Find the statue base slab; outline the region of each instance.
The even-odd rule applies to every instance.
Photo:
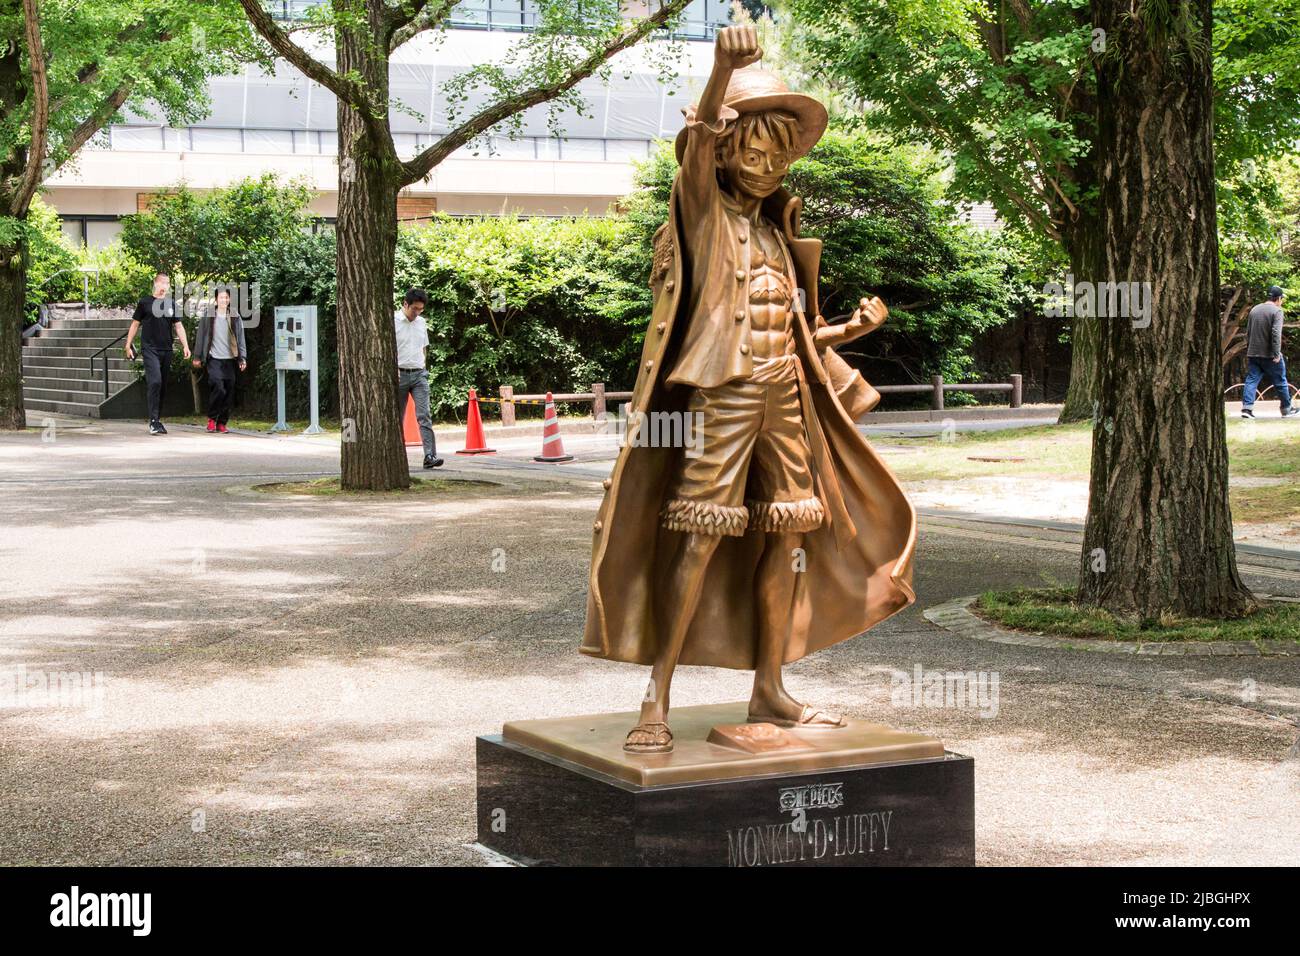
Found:
[[[559,865],[974,865],[974,760],[945,750],[936,739],[859,721],[834,730],[786,729],[802,746],[756,753],[707,741],[714,726],[743,724],[746,704],[675,708],[670,716],[676,743],[672,754],[636,755],[622,752],[622,740],[637,718],[636,712],[508,723],[501,734],[477,738],[478,842],[518,862]]]

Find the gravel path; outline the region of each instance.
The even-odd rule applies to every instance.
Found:
[[[37,432],[0,437],[0,506],[9,517],[0,544],[0,676],[88,673],[92,689],[70,706],[44,706],[30,695],[0,710],[0,857],[2,863],[407,864],[473,863],[474,737],[513,719],[632,708],[644,687],[643,669],[579,657],[592,517],[610,450],[600,436],[574,436],[572,466],[534,466],[535,439],[505,440],[496,459],[449,458],[446,477],[486,479],[443,495],[394,500],[298,499],[247,493],[255,481],[337,472],[337,446],[329,439],[210,436],[185,427],[152,439],[137,424],[60,424],[52,443]],[[977,848],[981,863],[1293,864],[1300,859],[1300,759],[1286,759],[1300,720],[1300,660],[1293,658],[1137,658],[965,641],[928,623],[920,610],[984,587],[1071,581],[1078,561],[1065,534],[944,520],[924,521],[917,564],[918,604],[865,637],[838,645],[789,669],[793,691],[821,705],[943,737],[949,747],[977,758]],[[984,673],[991,696],[960,707],[917,707],[896,687],[919,668]],[[749,682],[743,673],[687,668],[673,688],[680,705],[745,698]],[[1273,575],[1250,579],[1259,590],[1300,596],[1300,565],[1273,561]]]

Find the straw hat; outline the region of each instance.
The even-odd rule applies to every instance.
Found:
[[[815,145],[826,129],[828,118],[826,108],[819,102],[806,94],[791,92],[782,80],[774,74],[753,65],[733,72],[722,105],[740,113],[780,110],[793,114],[798,119],[798,132],[793,160],[803,156]],[[675,146],[679,164],[684,154],[687,131],[685,127],[677,134]]]

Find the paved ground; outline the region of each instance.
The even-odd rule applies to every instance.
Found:
[[[591,519],[609,459],[609,439],[585,435],[568,441],[581,460],[561,467],[532,464],[536,439],[506,440],[498,459],[448,459],[448,477],[489,480],[445,496],[373,501],[269,497],[243,489],[271,477],[335,473],[338,447],[329,439],[212,436],[178,427],[166,438],[149,438],[138,425],[58,423],[54,435],[0,436],[0,507],[8,518],[0,542],[0,677],[63,672],[103,673],[103,690],[74,706],[45,707],[29,695],[0,714],[0,863],[473,863],[473,738],[510,719],[630,708],[644,688],[641,668],[581,658],[576,652],[583,617]],[[1141,658],[1008,646],[964,639],[925,622],[920,610],[983,587],[1072,580],[1077,534],[941,517],[924,518],[917,565],[918,605],[865,636],[792,666],[789,682],[798,695],[851,714],[935,734],[977,760],[977,839],[981,863],[1295,863],[1300,857],[1300,759],[1287,759],[1300,721],[1300,658]],[[916,708],[891,702],[891,674],[926,669],[996,673],[998,694],[982,708]],[[680,705],[745,698],[749,683],[741,673],[689,668],[673,687]],[[1249,581],[1261,591],[1300,596],[1300,562],[1249,558]]]

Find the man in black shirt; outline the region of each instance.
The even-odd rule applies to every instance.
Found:
[[[151,434],[167,434],[160,418],[172,356],[173,328],[181,341],[184,358],[188,360],[191,355],[181,315],[172,299],[168,296],[169,278],[165,273],[155,275],[152,294],[141,298],[136,306],[127,335],[125,350],[126,357],[130,360],[135,358],[134,343],[137,332],[141,332],[142,354],[148,394],[149,430]]]

